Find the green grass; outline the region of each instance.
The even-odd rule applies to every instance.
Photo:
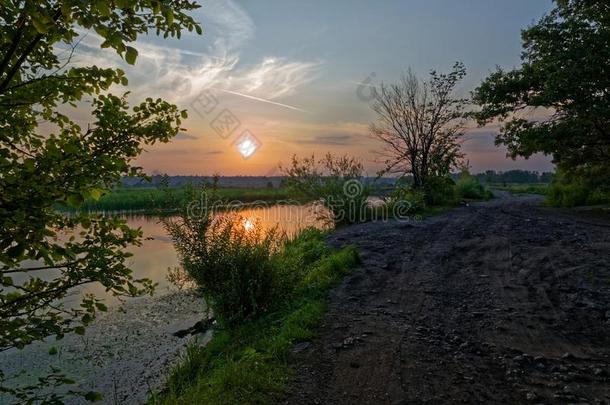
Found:
[[[171,198],[168,198],[168,194],[162,190],[155,188],[130,188],[128,189],[120,189],[114,190],[103,196],[97,201],[90,199],[85,201],[81,209],[84,211],[152,211],[162,209],[174,209],[179,207],[184,201],[186,193],[184,189],[180,188],[171,189]],[[219,188],[217,191],[217,196],[226,201],[237,201],[248,203],[256,201],[275,202],[290,199],[287,190],[283,188]]]
[[[352,246],[339,251],[329,249],[324,242],[324,232],[309,230],[295,240],[288,243],[283,254],[288,262],[301,263],[303,272],[292,296],[272,309],[263,317],[235,326],[215,331],[212,340],[204,347],[190,346],[182,364],[177,367],[170,376],[165,391],[151,396],[150,403],[159,404],[195,403],[200,404],[267,404],[276,402],[284,395],[286,387],[294,371],[289,361],[289,356],[295,344],[310,340],[315,336],[326,309],[328,291],[340,281],[359,261],[356,249]]]
[[[499,190],[506,191],[516,195],[523,194],[529,194],[546,195],[549,189],[550,184],[519,184],[497,185],[493,185],[492,187]]]

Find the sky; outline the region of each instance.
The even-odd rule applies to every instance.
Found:
[[[189,111],[189,118],[182,125],[186,128],[171,143],[149,147],[136,162],[149,173],[247,175],[277,175],[279,163],[287,163],[293,155],[351,154],[362,160],[368,174],[373,175],[381,168],[378,153],[383,145],[369,136],[369,125],[375,121],[367,85],[395,82],[409,67],[424,79],[430,70],[448,71],[456,60],[466,64],[468,75],[455,91],[458,96],[466,96],[497,66],[511,68],[519,66],[521,49],[520,32],[553,8],[551,0],[325,0],[241,0],[207,0],[192,15],[203,27],[204,35],[185,33],[180,40],[159,38],[153,35],[142,37],[134,44],[140,54],[135,66],[128,66],[110,51],[99,49],[100,40],[94,32],[85,33],[77,54],[80,63],[123,67],[129,79],[130,98],[134,103],[145,97],[164,98]],[[497,126],[478,128],[472,123],[463,146],[472,171],[521,169],[547,171],[553,168],[549,157],[540,156],[514,161],[506,157],[506,150],[493,145]]]

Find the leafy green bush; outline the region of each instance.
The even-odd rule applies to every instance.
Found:
[[[329,211],[329,218],[323,218],[337,225],[347,225],[366,221],[368,214],[368,206],[367,199],[369,195],[369,188],[364,184],[362,164],[357,159],[347,156],[337,157],[327,153],[323,159],[317,159],[313,156],[300,159],[294,156],[289,167],[281,169],[286,177],[286,185],[294,197],[320,200]]]
[[[486,200],[492,198],[493,194],[482,184],[479,181],[475,176],[472,176],[469,172],[465,171],[461,173],[460,177],[455,185],[455,192],[457,196],[461,199],[465,199]]]
[[[589,166],[572,171],[558,170],[553,182],[550,186],[547,195],[547,204],[554,206],[570,207],[586,205],[597,205],[610,203],[610,170],[602,166]]]
[[[593,205],[610,204],[610,188],[602,189],[601,187],[590,192],[587,197],[587,205]]]
[[[217,319],[224,324],[231,324],[251,317],[255,317],[266,311],[282,293],[281,270],[275,257],[284,238],[274,229],[263,233],[257,225],[247,230],[241,217],[229,215],[212,218],[191,218],[186,221],[166,220],[166,227],[172,237],[182,265],[187,274],[196,284]]]
[[[388,204],[389,213],[390,212],[394,213],[399,210],[403,214],[415,213],[423,211],[426,207],[426,197],[423,191],[413,189],[407,185],[398,185],[393,191]]]
[[[610,190],[602,188],[592,188],[584,184],[569,184],[556,182],[558,183],[552,183],[548,190],[547,197],[547,203],[552,206],[569,207],[606,204],[610,203]]]
[[[553,183],[549,188],[547,195],[547,204],[554,206],[572,207],[582,205],[586,203],[588,193],[586,189],[583,185],[571,184]]]
[[[428,206],[437,206],[452,205],[456,204],[457,200],[455,189],[455,183],[450,177],[429,177],[423,187],[423,191],[425,195],[425,201]]]

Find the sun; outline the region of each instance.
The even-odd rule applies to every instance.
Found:
[[[248,139],[244,139],[238,146],[238,148],[243,157],[246,158],[252,156],[253,154],[256,150],[256,146],[252,141]]]
[[[246,130],[234,141],[234,144],[241,156],[245,159],[247,159],[254,155],[257,150],[262,146],[262,144],[259,139],[250,132]]]

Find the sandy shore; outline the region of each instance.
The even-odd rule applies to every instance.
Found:
[[[0,362],[5,375],[10,376],[23,372],[15,381],[26,383],[33,381],[39,376],[47,374],[53,367],[57,367],[70,378],[76,381],[80,389],[102,392],[105,404],[143,403],[151,391],[162,388],[168,373],[179,360],[189,342],[196,341],[203,344],[209,339],[209,335],[198,335],[179,338],[172,333],[189,328],[206,315],[203,299],[188,292],[177,292],[156,297],[147,297],[130,300],[122,305],[109,310],[88,327],[84,336],[68,335],[61,341],[50,340],[33,344],[22,350],[13,350],[0,354]],[[88,402],[70,398],[66,403],[77,404]],[[57,347],[57,354],[49,355],[50,347]],[[0,396],[0,404],[7,399]]]

